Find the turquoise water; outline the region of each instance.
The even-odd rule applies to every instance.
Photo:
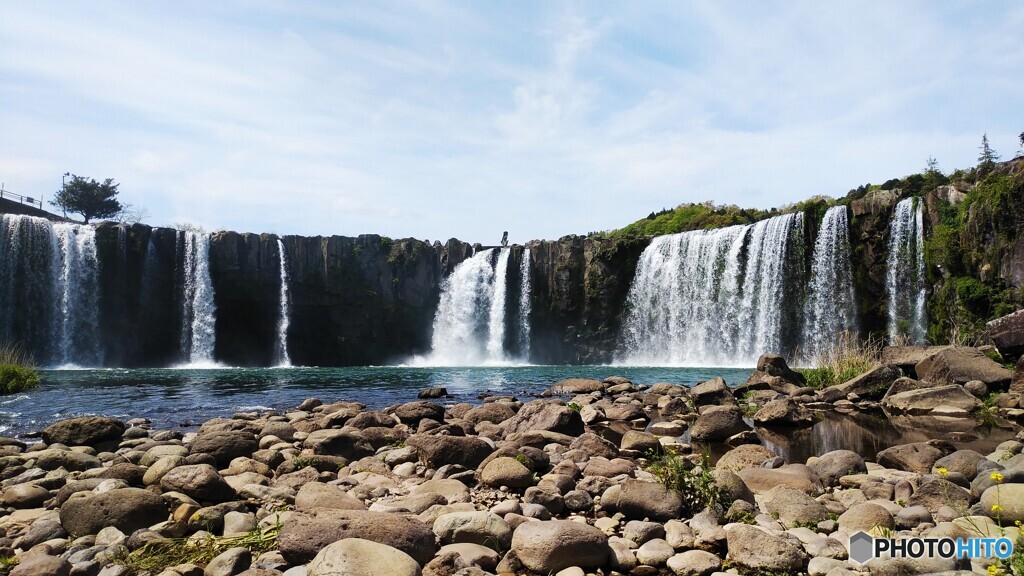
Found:
[[[312,396],[328,402],[342,400],[363,402],[372,409],[414,400],[421,388],[445,387],[453,397],[442,402],[476,401],[479,394],[510,394],[522,397],[541,392],[555,382],[570,377],[604,378],[611,375],[625,376],[642,385],[663,382],[690,385],[719,375],[732,385],[744,382],[752,370],[729,368],[659,368],[592,366],[518,366],[510,367],[427,367],[136,369],[42,370],[40,386],[32,391],[0,399],[0,433],[7,435],[31,434],[60,419],[89,415],[102,415],[125,419],[143,417],[159,428],[195,427],[210,418],[246,411],[291,408]]]

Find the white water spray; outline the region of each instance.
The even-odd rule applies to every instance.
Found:
[[[284,367],[291,366],[291,362],[288,349],[288,332],[290,324],[291,297],[290,295],[288,261],[286,248],[282,240],[277,238],[279,261],[280,288],[279,295],[279,311],[277,329],[277,336],[274,361],[279,366]]]
[[[856,339],[858,327],[853,275],[850,257],[851,253],[849,238],[847,208],[843,206],[835,206],[828,209],[824,215],[814,248],[808,297],[804,312],[802,360],[810,361],[840,344],[847,338]]]
[[[205,233],[193,231],[184,231],[184,290],[181,341],[182,354],[189,364],[205,365],[214,363],[216,308],[212,283],[209,268],[209,236]]]
[[[927,329],[925,264],[924,257],[923,202],[920,197],[911,197],[901,201],[896,205],[890,227],[888,250],[886,287],[888,318],[888,331],[890,343],[905,335],[912,344],[925,344]]]

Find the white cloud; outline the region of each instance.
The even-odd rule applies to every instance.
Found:
[[[550,3],[511,6],[431,2],[340,6],[325,1],[296,6],[268,1],[254,4],[94,5],[51,1],[4,6],[0,58],[0,177],[9,189],[31,195],[54,191],[64,171],[119,180],[125,200],[147,208],[155,225],[190,219],[212,228],[311,234],[367,233],[490,242],[506,228],[516,241],[620,226],[659,208],[705,199],[767,208],[821,193],[836,195],[867,181],[878,182],[920,169],[931,154],[947,169],[971,165],[983,131],[1005,158],[1011,157],[1024,124],[1018,105],[1024,98],[1024,51],[1017,40],[1024,16],[1019,4],[845,3],[776,2],[599,5]]]

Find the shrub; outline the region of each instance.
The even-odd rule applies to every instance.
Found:
[[[720,506],[724,507],[732,503],[723,502],[724,498],[715,482],[709,454],[706,450],[701,452],[699,465],[677,454],[658,451],[652,451],[646,454],[650,463],[647,468],[662,484],[679,493],[682,498],[687,517],[708,507]]]
[[[34,367],[34,362],[31,356],[25,353],[21,347],[15,344],[2,344],[0,348],[0,395],[16,393],[33,388],[39,384],[39,376]]]

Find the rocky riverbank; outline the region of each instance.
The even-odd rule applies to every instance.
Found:
[[[208,421],[195,432],[151,429],[147,422],[94,417],[62,421],[47,428],[38,444],[0,438],[0,570],[15,576],[52,575],[269,576],[555,574],[563,576],[589,574],[912,574],[988,568],[937,560],[877,560],[863,566],[847,559],[849,536],[860,529],[880,534],[968,537],[1003,531],[1015,541],[1024,513],[1024,435],[1020,431],[1024,362],[1011,372],[972,348],[892,348],[884,350],[881,366],[840,385],[814,391],[778,357],[764,356],[746,384],[733,389],[717,378],[690,388],[666,383],[645,387],[621,378],[556,382],[543,398],[486,397],[477,404],[450,404],[441,389],[423,390],[422,400],[370,412],[357,402],[311,399],[285,413],[244,413]],[[869,459],[842,449],[789,463],[761,444],[767,431],[784,436],[814,422],[817,413],[832,411],[881,411],[906,418],[953,423],[989,420],[1017,435],[986,454],[959,448],[964,433],[887,448]],[[724,453],[713,466],[702,446],[713,446]]]

